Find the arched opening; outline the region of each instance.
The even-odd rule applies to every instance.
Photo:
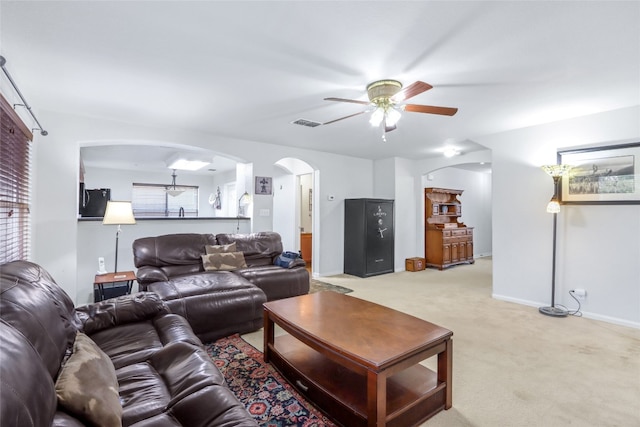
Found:
[[[88,191],[98,189],[109,189],[111,200],[132,200],[132,182],[170,185],[173,181],[171,163],[177,160],[201,161],[205,165],[196,170],[188,170],[181,166],[176,166],[176,184],[198,186],[197,217],[235,217],[238,213],[237,192],[244,189],[245,185],[238,166],[243,164],[243,160],[203,148],[163,141],[131,140],[105,141],[86,141],[79,144],[80,169],[79,174],[79,212],[86,202],[84,194]]]
[[[427,189],[431,187],[464,190],[463,194],[459,198],[462,203],[462,215],[461,219],[468,227],[474,227],[474,257],[486,257],[492,255],[492,184],[491,163],[487,162],[480,163],[467,163],[451,165],[432,170],[422,175],[422,187]]]
[[[316,172],[313,167],[304,161],[293,158],[283,158],[275,163],[278,172],[274,177],[273,230],[281,234],[284,247],[300,252],[309,270],[313,272],[314,256],[313,230],[316,226],[314,219],[317,206],[315,201]]]

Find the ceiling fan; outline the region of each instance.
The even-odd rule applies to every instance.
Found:
[[[370,112],[373,109],[370,122],[375,127],[383,125],[383,140],[386,140],[385,133],[396,129],[396,125],[401,116],[401,111],[415,112],[433,114],[453,116],[459,110],[456,108],[411,104],[404,104],[401,102],[433,88],[427,83],[421,81],[417,81],[404,88],[401,82],[395,80],[385,79],[372,82],[366,86],[369,102],[350,99],[330,97],[324,99],[330,101],[345,102],[366,105],[371,107],[363,111],[333,120],[321,124],[325,125]]]

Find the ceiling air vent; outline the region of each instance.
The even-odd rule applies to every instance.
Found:
[[[290,123],[294,124],[309,127],[316,127],[322,125],[322,123],[310,120],[300,118]]]

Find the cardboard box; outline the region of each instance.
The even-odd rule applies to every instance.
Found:
[[[425,259],[423,258],[418,257],[415,257],[411,258],[407,258],[405,264],[405,269],[408,271],[420,271],[425,269]]]

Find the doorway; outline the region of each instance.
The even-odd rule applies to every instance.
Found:
[[[314,203],[314,169],[304,161],[292,158],[284,158],[275,163],[283,174],[274,176],[274,202],[273,206],[274,214],[273,229],[281,235],[284,249],[299,252],[307,265],[307,269],[312,273],[314,264],[313,247],[314,211],[316,207]]]
[[[313,228],[313,174],[309,173],[297,176],[298,186],[300,190],[300,194],[299,198],[300,202],[299,211],[300,249],[300,253],[307,266],[307,268],[310,272],[313,258],[313,236],[312,232]]]

